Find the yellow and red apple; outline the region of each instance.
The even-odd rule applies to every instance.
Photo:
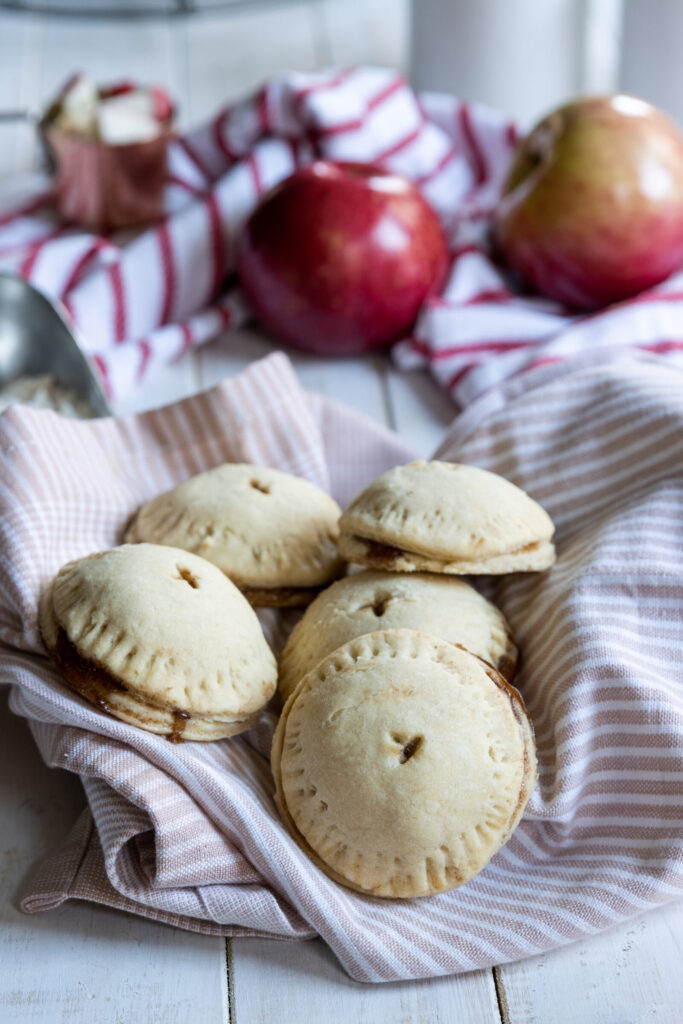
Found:
[[[675,124],[658,109],[628,94],[578,99],[546,116],[521,142],[509,174],[495,220],[495,237],[506,261],[536,290],[576,308],[593,309],[626,298],[663,280],[683,265],[683,138]]]

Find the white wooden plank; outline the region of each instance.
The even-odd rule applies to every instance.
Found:
[[[426,371],[402,372],[388,365],[386,382],[392,425],[406,440],[414,446],[422,457],[429,457],[442,440],[446,430],[458,412],[450,398]]]
[[[40,20],[36,17],[14,12],[2,11],[0,15],[0,110],[25,110],[38,106],[40,99],[36,73],[40,44]],[[33,166],[38,155],[35,130],[30,124],[19,122],[15,124],[0,123],[0,177]]]
[[[256,330],[245,328],[225,332],[198,350],[199,379],[202,390],[212,387],[220,382],[223,378],[238,373],[253,361],[266,356],[274,349],[271,342]]]
[[[121,415],[160,407],[179,400],[200,390],[200,380],[198,372],[198,356],[196,352],[190,351],[181,357],[177,362],[156,366],[143,380],[140,385],[118,399],[115,403],[116,412]]]
[[[227,1020],[227,978],[223,941],[216,937],[195,935],[121,913],[84,904],[67,904],[57,910],[31,916],[23,915],[15,905],[18,889],[35,862],[64,837],[84,802],[80,784],[73,775],[44,767],[24,721],[9,713],[5,692],[0,697],[0,911],[0,1018],[4,1024],[93,1024],[117,1024],[127,1020],[139,1024],[183,1024],[194,1019],[205,1024],[224,1024]]]
[[[311,356],[300,353],[289,352],[300,380],[307,389],[319,392],[344,403],[386,425],[390,425],[382,380],[383,364],[374,356],[355,357],[342,360]]]
[[[176,82],[173,43],[169,22],[163,19],[80,19],[72,17],[63,18],[46,16],[44,22],[40,85],[41,93],[46,99],[52,96],[72,72],[81,71],[91,75],[99,84],[129,78],[142,83],[164,85],[173,95]]]
[[[332,65],[343,66],[364,64],[394,67],[403,69],[407,68],[410,24],[410,0],[321,0],[316,6],[328,41]]]
[[[187,22],[187,51],[190,97],[189,114],[193,121],[208,116],[221,105],[250,91],[269,75],[290,70],[304,71],[317,67],[317,58],[314,34],[307,3],[299,3],[233,11],[227,9],[219,13],[198,15]]]
[[[200,350],[199,357],[201,388],[209,388],[226,376],[237,373],[254,360],[265,356],[280,347],[292,361],[298,376],[304,387],[341,400],[383,423],[387,423],[386,407],[380,378],[375,357],[342,360],[311,356],[280,346],[256,328],[246,328],[227,332]]]
[[[544,955],[499,968],[497,972],[501,1002],[510,1024],[658,1024],[680,1024],[683,1014],[683,902],[678,902],[637,918],[621,926]]]
[[[189,73],[187,45],[187,17],[173,17],[168,20],[168,37],[167,50],[170,73],[171,92],[176,102],[176,127],[181,131],[185,131],[193,125],[190,116],[189,83]]]
[[[282,1019],[300,1024],[320,1024],[324,1022],[343,1022],[349,1024],[499,1024],[500,1018],[491,971],[479,971],[460,976],[405,983],[371,986],[355,982],[346,975],[330,951],[321,940],[296,943],[285,943],[272,940],[240,939],[232,942],[235,1017],[238,1024],[261,1024]]]

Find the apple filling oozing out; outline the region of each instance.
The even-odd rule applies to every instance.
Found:
[[[442,562],[444,564],[455,563],[461,560],[457,558],[447,559],[434,554],[427,554],[406,548],[399,548],[381,543],[355,534],[353,539],[365,547],[367,556],[377,563],[387,564],[395,562],[398,558],[406,556],[419,559],[429,558],[430,560]],[[498,553],[502,555],[514,556],[530,554],[540,549],[546,542],[535,541],[516,549]],[[481,563],[485,564],[488,558],[483,558]],[[473,561],[473,559],[463,559],[463,561]]]
[[[271,588],[241,587],[241,592],[253,607],[299,607],[307,605],[322,591],[326,585],[313,588],[293,587],[275,587]]]

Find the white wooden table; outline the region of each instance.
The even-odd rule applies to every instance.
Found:
[[[35,862],[66,835],[84,800],[78,779],[43,766],[24,722],[12,717],[0,692],[0,1024],[266,1024],[284,1021],[288,1024],[438,1024],[645,1024],[679,1024],[683,1019],[683,904],[672,905],[585,941],[518,964],[435,981],[368,987],[350,981],[321,942],[292,943],[247,939],[229,941],[186,933],[102,908],[72,904],[43,915],[25,917],[16,908],[17,890]],[[190,123],[268,74],[289,68],[308,69],[324,64],[373,62],[398,66],[405,60],[408,0],[293,0],[287,5],[225,16],[214,14],[182,21],[94,22],[0,12],[0,108],[38,105],[77,67],[102,80],[129,77],[166,84],[180,101],[183,123]],[[382,357],[340,362],[294,357],[303,385],[346,401],[397,430],[425,456],[434,448],[453,412],[450,403],[425,376],[397,374]],[[163,372],[126,403],[125,411],[160,405],[213,384],[270,349],[266,340],[244,330],[224,338]],[[0,174],[25,170],[35,155],[29,132],[3,129],[0,139]]]

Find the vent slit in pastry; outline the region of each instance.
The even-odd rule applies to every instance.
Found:
[[[423,571],[456,575],[471,574],[498,574],[546,569],[554,563],[553,523],[541,506],[522,490],[506,479],[483,469],[461,464],[434,461],[410,463],[385,472],[361,492],[340,518],[339,550],[347,560],[381,569],[404,572]]]
[[[217,739],[240,732],[254,724],[275,689],[276,665],[254,611],[236,587],[215,566],[194,555],[173,548],[142,543],[124,546],[65,565],[41,597],[40,628],[47,651],[69,685],[101,710],[126,722],[166,736],[171,741]],[[80,597],[74,602],[74,585]]]
[[[357,637],[329,656],[303,678],[286,703],[274,737],[271,764],[276,785],[275,801],[286,829],[309,857],[336,882],[377,897],[414,898],[456,887],[476,875],[512,833],[520,818],[536,779],[533,731],[520,695],[479,658],[449,643],[410,629],[392,629]],[[488,755],[491,735],[507,756],[506,762],[494,766]]]
[[[145,542],[171,546],[199,554],[218,567],[242,591],[253,606],[264,607],[304,606],[314,598],[319,589],[340,576],[346,566],[336,547],[340,509],[330,496],[307,480],[274,469],[244,464],[225,464],[191,478],[143,505],[128,528],[126,539],[130,542]]]
[[[197,578],[193,575],[189,569],[183,567],[177,566],[180,580],[181,579],[188,583],[192,589],[199,589],[199,584]]]
[[[372,570],[358,573],[337,581],[317,597],[294,628],[280,657],[278,688],[284,703],[301,679],[328,655],[349,641],[378,629],[408,628],[425,632],[461,646],[485,660],[507,679],[513,678],[517,656],[517,650],[509,627],[502,613],[471,586],[460,579],[443,575],[419,573],[384,573]]]

